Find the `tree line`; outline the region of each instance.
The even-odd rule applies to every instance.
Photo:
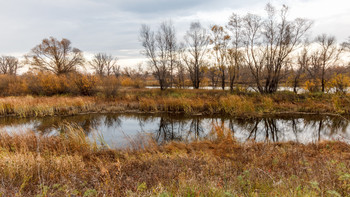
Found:
[[[350,49],[350,39],[338,45],[334,36],[322,34],[313,39],[309,38],[308,33],[312,26],[312,20],[297,18],[292,20],[288,19],[288,6],[282,6],[279,10],[268,3],[265,8],[266,16],[252,14],[240,15],[233,13],[230,17],[225,26],[217,25],[212,25],[208,28],[203,27],[200,22],[192,22],[180,43],[177,39],[176,30],[171,21],[162,22],[156,32],[147,25],[142,25],[139,34],[139,39],[143,48],[142,54],[148,58],[147,65],[151,69],[146,69],[140,64],[136,66],[121,68],[116,57],[105,53],[96,53],[89,62],[85,59],[82,51],[73,47],[68,39],[59,40],[53,37],[47,38],[25,55],[22,62],[12,56],[0,56],[0,75],[16,76],[19,69],[26,65],[30,66],[30,71],[21,75],[30,84],[35,84],[35,78],[39,76],[43,77],[44,72],[55,76],[46,77],[51,79],[51,86],[62,86],[58,93],[65,93],[65,80],[74,81],[75,92],[79,91],[87,95],[92,94],[92,87],[115,84],[113,86],[134,84],[135,87],[143,87],[147,81],[154,79],[163,91],[168,88],[192,86],[195,90],[205,86],[219,87],[224,89],[228,86],[231,92],[250,87],[263,94],[276,92],[281,85],[291,87],[295,93],[302,86],[311,91],[318,91],[325,92],[330,83],[338,91],[345,91],[350,84],[349,71],[349,65],[342,57],[348,57],[347,53]],[[94,74],[82,74],[79,70],[88,68],[92,69]],[[6,89],[12,80],[0,84],[0,88]],[[120,80],[123,76],[125,80]]]
[[[273,93],[277,91],[282,81],[289,82],[295,92],[303,79],[308,84],[308,90],[325,92],[326,83],[329,78],[329,73],[335,73],[348,70],[348,65],[342,65],[341,57],[349,48],[350,40],[339,45],[334,36],[323,34],[310,41],[308,34],[313,22],[307,19],[297,18],[293,20],[288,20],[288,7],[284,5],[279,10],[268,3],[265,8],[266,16],[261,16],[249,13],[243,16],[233,13],[225,26],[213,25],[208,29],[203,27],[199,22],[193,22],[180,44],[176,39],[176,32],[172,22],[162,22],[157,31],[153,31],[148,25],[141,25],[140,38],[143,48],[142,53],[149,59],[148,63],[158,81],[162,90],[173,86],[175,72],[180,80],[184,78],[183,73],[187,74],[192,83],[193,88],[198,89],[204,78],[210,79],[212,87],[219,86],[224,90],[228,85],[233,92],[236,86],[243,83],[251,86],[261,93]]]

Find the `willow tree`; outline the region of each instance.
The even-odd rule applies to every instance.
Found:
[[[243,19],[244,42],[245,53],[244,55],[245,61],[250,70],[255,82],[257,90],[261,93],[272,93],[277,91],[279,83],[282,77],[281,73],[287,66],[289,57],[300,45],[305,35],[311,26],[312,22],[306,19],[297,18],[291,21],[287,19],[288,13],[288,7],[284,5],[278,12],[271,4],[267,4],[266,7],[267,16],[265,19],[257,15],[247,14]]]
[[[80,50],[76,48],[72,48],[71,43],[68,39],[64,39],[64,38],[60,41],[55,38],[51,37],[47,39],[43,39],[42,43],[33,48],[30,53],[26,57],[26,63],[32,66],[33,69],[44,71],[48,71],[53,73],[57,75],[66,74],[70,72],[75,71],[79,66],[83,66],[84,60],[83,54]]]

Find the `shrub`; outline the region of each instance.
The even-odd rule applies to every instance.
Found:
[[[347,76],[340,74],[335,74],[332,78],[327,84],[327,88],[330,89],[334,88],[336,93],[337,92],[345,93],[347,89],[350,85],[350,78]]]
[[[310,92],[316,92],[320,91],[319,86],[320,88],[320,80],[318,79],[316,80],[307,80],[304,84],[305,89],[306,89]]]
[[[9,95],[15,96],[24,95],[28,93],[28,91],[27,84],[25,80],[19,77],[12,75],[0,75],[0,95],[3,96],[11,96]]]
[[[121,85],[124,86],[132,86],[133,85],[133,81],[132,80],[130,77],[121,77]]]
[[[75,80],[75,84],[76,84],[79,91],[81,95],[85,95],[90,96],[95,94],[97,90],[97,86],[100,81],[96,76],[89,74],[85,74],[87,75],[78,75]]]
[[[102,84],[101,85],[101,91],[103,95],[107,98],[112,98],[116,96],[117,96],[118,91],[120,84],[118,79],[114,76],[108,76],[101,79]]]
[[[145,87],[145,80],[140,78],[134,77],[133,78],[129,77],[122,77],[121,80],[121,85],[125,87],[130,86],[128,87],[141,88]]]

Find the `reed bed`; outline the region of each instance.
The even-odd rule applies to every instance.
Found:
[[[27,96],[23,97],[6,97],[0,98],[0,116],[8,116],[13,115],[23,117],[38,117],[42,116],[65,115],[71,115],[89,111],[93,108],[95,102],[93,97],[74,97],[62,96],[42,97],[38,97]]]
[[[77,126],[66,125],[64,132],[56,136],[43,136],[30,132],[9,135],[1,132],[0,141],[0,196],[347,196],[350,192],[350,145],[340,142],[323,142],[315,144],[302,144],[290,142],[284,143],[238,143],[232,136],[231,131],[219,125],[214,126],[209,139],[189,143],[173,142],[160,146],[150,140],[146,142],[147,146],[116,150],[102,146],[97,141],[86,138],[83,130]]]
[[[298,95],[290,92],[281,92],[270,95],[263,95],[255,93],[248,93],[232,94],[226,91],[210,90],[169,90],[165,91],[144,89],[128,89],[120,91],[116,97],[110,98],[96,96],[84,97],[65,96],[39,97],[26,96],[20,97],[6,97],[0,98],[0,116],[15,116],[28,117],[39,116],[70,115],[97,112],[101,113],[136,112],[157,112],[192,114],[216,114],[236,116],[258,116],[266,114],[291,113],[306,113],[346,115],[350,113],[350,96],[345,94],[302,94]]]

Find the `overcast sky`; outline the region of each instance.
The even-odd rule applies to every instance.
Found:
[[[87,55],[99,52],[105,52],[118,57],[122,65],[131,66],[143,60],[140,53],[141,47],[138,37],[139,29],[142,24],[147,24],[154,28],[162,21],[171,19],[175,27],[180,40],[192,21],[199,21],[208,28],[210,24],[225,25],[233,11],[242,15],[248,12],[253,13],[263,14],[265,4],[269,2],[278,7],[283,4],[290,6],[290,18],[300,17],[312,19],[314,23],[311,33],[315,35],[323,33],[335,35],[339,43],[346,40],[350,33],[350,0],[288,0],[272,1],[250,0],[126,0],[17,0],[0,0],[0,55],[11,55],[20,56],[27,53],[43,39],[52,36],[59,39],[64,38],[71,40],[73,47],[79,48]]]

